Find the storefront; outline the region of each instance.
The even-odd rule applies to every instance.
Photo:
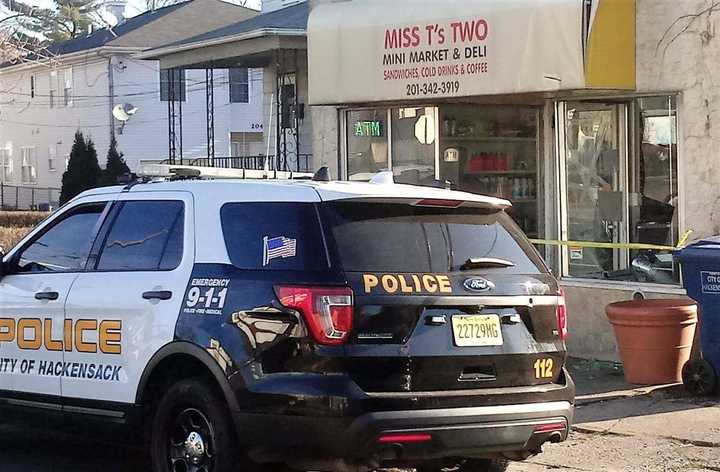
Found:
[[[339,106],[340,175],[350,180],[366,180],[379,170],[392,169],[398,182],[422,185],[448,185],[462,190],[505,197],[513,202],[512,216],[534,241],[567,290],[582,325],[576,327],[575,349],[587,357],[615,359],[612,333],[604,318],[605,304],[641,292],[648,297],[682,293],[669,249],[677,244],[684,232],[682,160],[678,158],[678,93],[637,93],[635,74],[635,1],[563,0],[554,1],[436,2],[366,0],[318,5],[312,12],[308,30],[311,104]]]

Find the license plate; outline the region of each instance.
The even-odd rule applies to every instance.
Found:
[[[460,347],[487,346],[501,346],[503,342],[500,320],[498,315],[457,315],[452,317],[452,324],[455,344]]]

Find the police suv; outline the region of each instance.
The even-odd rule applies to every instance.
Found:
[[[3,257],[0,277],[0,410],[57,414],[62,421],[98,419],[127,426],[149,444],[154,472],[223,472],[266,466],[322,471],[359,471],[402,466],[431,472],[450,467],[476,471],[504,469],[507,460],[520,460],[539,452],[544,443],[566,440],[573,417],[574,385],[565,368],[567,320],[563,295],[539,255],[505,211],[511,205],[506,200],[442,189],[394,184],[386,174],[365,183],[308,180],[176,180],[97,189],[83,193],[49,217]]]

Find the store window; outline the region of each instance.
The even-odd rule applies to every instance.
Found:
[[[388,109],[371,109],[369,110],[355,110],[347,112],[346,116],[347,140],[347,168],[349,180],[369,180],[375,174],[380,171],[389,169],[389,131],[387,122],[388,116]]]
[[[625,245],[636,243],[665,247],[675,246],[679,240],[677,177],[677,122],[675,97],[665,96],[614,102],[567,102],[563,107],[565,137],[563,163],[564,214],[562,236],[570,244],[563,247],[563,276],[655,283],[675,283],[679,279],[669,250],[656,249],[635,250]],[[573,246],[572,241],[597,243],[598,247]]]
[[[540,185],[538,169],[539,151],[539,107],[455,104],[436,107],[416,107],[385,109],[355,110],[346,112],[348,179],[353,180],[368,180],[378,171],[389,169],[393,171],[396,182],[419,185],[437,185],[439,180],[460,190],[506,198],[514,202],[510,214],[522,229],[531,237],[537,237],[539,233],[541,207],[537,197]]]
[[[540,186],[538,170],[539,150],[538,144],[539,112],[538,107],[522,106],[499,106],[449,105],[440,107],[440,147],[439,163],[441,180],[450,182],[460,190],[504,198],[512,201],[513,206],[509,211],[520,227],[532,238],[538,237],[539,216],[538,191]]]

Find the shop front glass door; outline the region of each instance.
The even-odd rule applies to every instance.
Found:
[[[565,146],[564,167],[566,194],[566,202],[564,231],[566,240],[600,243],[622,243],[627,219],[625,210],[625,165],[627,153],[625,142],[625,105],[588,102],[568,102],[565,108]],[[570,245],[565,247],[566,275],[577,277],[590,277],[607,278],[620,277],[627,266],[627,253],[619,249],[582,247]]]
[[[377,172],[389,169],[388,135],[389,127],[387,122],[388,114],[388,109],[368,109],[347,111],[347,140],[348,158],[347,162],[348,180],[369,181]]]

